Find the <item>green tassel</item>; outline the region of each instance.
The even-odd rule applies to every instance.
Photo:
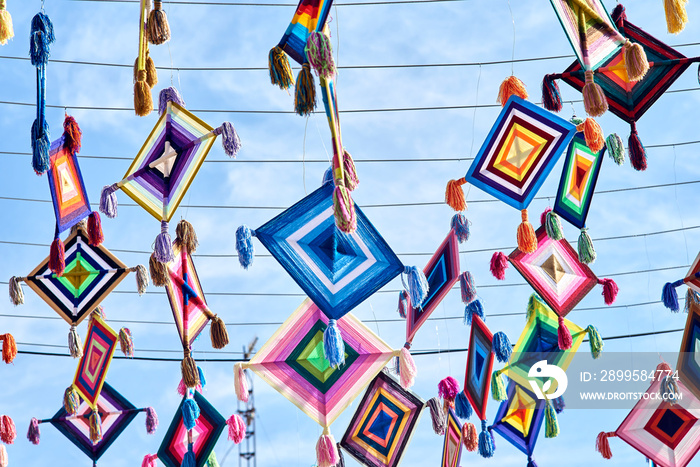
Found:
[[[578,251],[579,261],[585,264],[591,264],[595,261],[596,257],[596,253],[593,244],[592,240],[587,231],[587,228],[583,227],[581,231],[578,241]]]
[[[503,401],[507,399],[506,387],[504,379],[500,371],[497,370],[492,373],[491,386],[491,390],[493,399],[497,401]]]
[[[530,318],[535,311],[535,308],[537,304],[538,299],[537,295],[533,293],[529,298],[528,303],[528,305],[526,311],[526,321],[529,321]]]
[[[548,237],[554,240],[561,240],[563,237],[563,229],[558,215],[552,211],[549,211],[546,216],[545,226],[546,232]]]
[[[210,455],[207,461],[207,467],[220,467],[218,462],[214,451],[212,450]]]
[[[547,399],[546,403],[545,414],[545,438],[554,438],[558,436],[560,432],[556,412],[552,404],[551,400]]]
[[[624,145],[622,139],[615,133],[613,133],[608,136],[606,140],[606,144],[610,158],[618,165],[623,165],[625,158],[625,150]]]
[[[603,340],[598,331],[594,326],[590,325],[586,328],[588,334],[591,353],[594,359],[598,359],[602,351],[604,344]]]

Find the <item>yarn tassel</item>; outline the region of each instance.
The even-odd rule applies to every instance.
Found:
[[[507,256],[501,252],[495,252],[492,256],[490,263],[490,270],[492,274],[496,279],[501,280],[505,280],[505,271],[509,265]]]
[[[517,233],[517,245],[520,250],[525,253],[532,253],[537,250],[538,241],[533,226],[529,222],[527,209],[523,209],[521,212],[522,223],[518,226]]]
[[[63,241],[57,236],[52,243],[50,248],[49,265],[50,270],[58,276],[62,276],[65,269],[65,247]]]
[[[174,260],[174,254],[172,248],[172,243],[170,235],[168,231],[168,222],[164,220],[161,223],[161,233],[156,238],[154,252],[156,260],[166,264]]]
[[[302,65],[302,68],[298,75],[295,90],[295,102],[294,100],[295,111],[298,115],[305,116],[310,115],[315,110],[316,104],[316,92],[314,79],[310,69],[310,64],[307,62]]]
[[[137,78],[134,84],[134,104],[135,114],[138,116],[148,116],[153,110],[153,105],[151,92],[151,88],[147,82],[147,73],[145,69],[137,71]]]
[[[492,350],[495,356],[499,362],[504,363],[508,362],[512,354],[512,345],[510,341],[505,333],[500,331],[493,335],[492,344]]]
[[[586,144],[593,153],[597,153],[601,151],[605,145],[605,141],[602,130],[598,123],[593,118],[586,118],[582,123],[577,125],[577,131],[583,132]]]
[[[237,363],[234,367],[234,386],[236,395],[238,400],[242,402],[248,402],[249,398],[249,391],[247,377],[244,372],[243,367],[241,363]]]
[[[594,78],[594,72],[591,70],[585,70],[585,82],[582,91],[584,106],[586,113],[592,117],[601,117],[608,109],[608,104],[607,99],[602,89],[599,84],[595,83]]]
[[[618,165],[623,165],[625,158],[625,151],[624,144],[620,136],[615,133],[611,133],[606,139],[606,145],[610,158]]]
[[[415,308],[419,308],[427,297],[429,288],[428,282],[424,272],[415,266],[405,267],[403,273],[408,277],[408,284],[407,288],[404,281],[404,288],[406,288],[409,294],[412,306]]]
[[[688,20],[685,4],[688,0],[664,0],[664,7],[668,33],[677,34],[684,30]]]
[[[37,418],[32,418],[30,422],[27,434],[27,438],[32,444],[36,445],[40,445],[40,433],[39,422]]]
[[[146,30],[148,43],[149,42],[155,45],[160,45],[170,40],[171,36],[170,30],[166,14],[164,10],[162,10],[162,1],[156,0],[154,2],[154,7],[151,11],[148,18]]]
[[[149,284],[148,273],[143,265],[140,264],[130,270],[135,273],[136,282],[138,294],[141,296],[146,292]]]
[[[187,430],[193,429],[196,425],[196,421],[200,415],[200,409],[198,405],[194,399],[190,398],[186,398],[183,402],[181,409],[183,418],[183,424]]]
[[[451,228],[454,230],[460,244],[469,240],[470,234],[469,222],[467,218],[461,213],[457,213],[452,217],[451,224]]]
[[[154,286],[161,287],[165,286],[167,284],[169,275],[168,270],[166,264],[162,263],[156,259],[155,253],[152,253],[149,260],[149,270],[151,281]]]
[[[255,236],[255,231],[245,225],[241,225],[236,231],[236,248],[240,265],[245,269],[248,269],[253,263],[255,250],[254,249],[254,245],[251,238]]]
[[[506,386],[504,379],[505,378],[499,370],[495,370],[492,374],[491,385],[491,391],[493,399],[497,401],[503,401],[507,399]]]
[[[600,453],[604,459],[612,459],[612,453],[609,444],[608,438],[617,436],[615,432],[600,432],[596,439],[596,445],[595,447],[596,451]]]
[[[563,412],[565,407],[565,402],[563,396],[560,396],[552,400],[552,403],[556,413],[559,414]]]
[[[16,342],[14,338],[11,334],[8,333],[0,335],[0,339],[3,343],[2,354],[2,359],[4,363],[9,364],[13,361],[17,354]]]
[[[601,353],[604,346],[604,343],[596,327],[590,325],[585,329],[588,335],[591,353],[594,359],[598,359]]]
[[[649,63],[645,52],[643,48],[640,44],[631,42],[627,40],[623,48],[624,52],[625,67],[630,81],[638,81],[642,79],[649,70]]]
[[[559,216],[548,207],[544,211],[541,216],[541,225],[544,225],[548,237],[556,241],[560,240],[564,237],[563,232],[563,228]]]
[[[319,76],[325,79],[332,79],[336,72],[336,68],[333,59],[332,48],[330,39],[324,34],[313,30],[308,37],[304,50],[311,65]]]
[[[31,132],[32,136],[31,140],[32,150],[32,165],[35,172],[40,175],[46,172],[49,168],[49,151],[50,147],[48,123],[44,119],[41,127],[39,127],[38,120],[35,120],[32,126]]]
[[[399,292],[398,312],[401,317],[405,319],[406,318],[411,305],[410,304],[410,299],[407,291],[403,290]]]
[[[89,437],[94,446],[102,440],[102,422],[100,414],[97,410],[93,410],[93,411],[89,418]]]
[[[476,299],[477,295],[476,287],[474,281],[472,274],[468,271],[464,271],[460,276],[460,286],[462,302],[466,304],[471,302]]]
[[[221,349],[229,344],[229,337],[226,326],[223,320],[218,315],[214,315],[211,319],[210,328],[210,336],[213,348],[217,349]]]
[[[71,357],[76,358],[82,358],[83,354],[82,344],[81,339],[76,329],[76,325],[71,325],[68,337],[68,346]]]
[[[235,158],[239,151],[241,147],[241,140],[232,123],[228,122],[224,122],[221,126],[222,146],[226,154],[231,158]]]
[[[206,379],[203,371],[201,367],[197,365],[197,371],[199,379],[199,383],[198,385],[200,392],[202,387],[206,386]]]
[[[196,363],[193,358],[190,354],[189,350],[185,350],[185,355],[181,363],[181,368],[182,378],[185,384],[189,388],[195,388],[199,382],[199,377]]]
[[[0,418],[0,441],[6,444],[13,444],[16,438],[16,427],[12,418],[7,415],[2,415]]]
[[[479,444],[479,437],[474,424],[470,423],[465,423],[462,427],[461,436],[462,442],[465,448],[470,452],[474,452],[478,448]]]
[[[270,50],[268,60],[268,66],[270,75],[271,83],[283,89],[289,89],[294,84],[294,80],[289,60],[286,54],[280,46],[276,46]]]
[[[434,432],[438,435],[444,435],[447,424],[447,418],[445,413],[440,406],[438,399],[434,397],[429,399],[426,404],[428,405],[430,412],[431,419]]]
[[[460,419],[469,419],[473,412],[471,405],[468,400],[464,392],[465,391],[460,391],[457,395],[455,399],[455,411],[457,415]]]
[[[680,392],[676,381],[670,373],[661,379],[660,395],[663,400],[668,402],[672,405],[678,404],[678,399]]]
[[[467,205],[464,193],[461,186],[466,183],[465,177],[454,180],[450,180],[447,184],[445,195],[445,202],[456,211],[463,211],[467,210]]]
[[[700,305],[700,294],[690,288],[688,288],[686,292],[685,302],[684,307],[684,312],[687,313],[689,312],[691,305],[696,305],[694,306]]]
[[[119,340],[121,352],[127,357],[131,359],[134,355],[134,347],[132,335],[130,329],[122,327],[119,332]]]
[[[479,435],[478,446],[478,450],[480,455],[485,458],[490,458],[494,456],[495,447],[492,435],[487,429],[487,424],[486,420],[482,420],[482,430]]]
[[[0,45],[5,45],[8,41],[14,37],[14,32],[12,18],[9,12],[5,7],[5,1],[3,0],[0,3]]]
[[[23,290],[21,286],[21,281],[16,276],[12,276],[9,281],[9,294],[11,302],[16,306],[24,304],[24,297]]]
[[[405,346],[400,349],[399,360],[400,384],[405,389],[412,387],[415,381],[417,374],[417,368],[408,348]]]
[[[155,433],[158,427],[159,423],[158,417],[156,412],[153,407],[146,407],[146,428],[147,434],[151,435]]]
[[[560,432],[556,412],[552,404],[551,400],[547,399],[546,401],[545,414],[545,438],[554,438],[558,436]]]
[[[343,167],[344,183],[346,188],[351,191],[355,190],[359,184],[359,179],[357,175],[356,169],[353,158],[347,150],[343,150]]]
[[[485,321],[485,315],[482,303],[478,298],[469,303],[465,306],[464,321],[465,324],[471,326],[474,316],[477,316],[481,319]]]
[[[573,340],[570,331],[566,325],[562,316],[558,316],[558,346],[560,350],[568,350],[572,348]]]
[[[510,97],[514,95],[523,99],[528,99],[528,94],[525,85],[519,78],[511,75],[502,82],[499,88],[497,102],[504,106]]]
[[[41,12],[33,17],[31,22],[30,37],[30,57],[32,65],[38,66],[47,64],[50,54],[50,46],[55,40],[54,30],[53,25],[49,17],[45,13]]]
[[[158,79],[157,70],[154,62],[150,55],[148,48],[146,48],[145,62],[146,78],[146,82],[152,90],[158,83]]]
[[[332,368],[337,368],[345,363],[345,345],[335,319],[329,319],[328,325],[324,331],[323,336],[323,346],[324,356]]]
[[[325,427],[323,433],[319,439],[316,446],[316,450],[318,467],[334,467],[339,461],[338,449],[337,448],[336,443],[328,427]]]
[[[680,311],[679,302],[676,287],[683,285],[684,281],[683,279],[673,282],[674,283],[669,282],[664,285],[662,292],[662,301],[665,307],[676,313]]]
[[[63,147],[67,149],[71,154],[75,154],[79,152],[81,148],[82,137],[82,133],[77,122],[74,117],[66,115],[63,125],[64,129],[63,135],[64,139]]]
[[[228,426],[228,439],[232,441],[236,444],[239,444],[246,436],[246,426],[242,418],[237,414],[233,414],[226,422]]]
[[[96,211],[93,211],[88,218],[88,227],[87,231],[88,235],[89,243],[92,246],[98,246],[102,244],[104,240],[104,236],[101,224],[100,214]]]
[[[617,285],[614,280],[608,278],[604,278],[597,281],[603,286],[603,290],[602,294],[606,305],[612,305],[615,301],[620,288]]]
[[[585,264],[591,264],[595,261],[597,256],[594,247],[591,237],[588,233],[588,229],[584,227],[580,230],[580,234],[578,240],[578,257],[581,262]]]
[[[4,445],[0,444],[0,467],[8,467],[9,463],[7,451]]]
[[[118,202],[117,197],[115,192],[120,188],[115,184],[103,187],[100,198],[99,211],[106,215],[109,218],[114,218],[117,216],[118,206]]]
[[[80,398],[75,388],[71,385],[64,393],[63,405],[66,412],[71,415],[75,415],[80,405]]]
[[[446,400],[453,401],[457,395],[460,391],[459,384],[453,377],[449,376],[441,380],[438,384],[438,393],[440,397]]]
[[[647,162],[646,151],[639,137],[635,122],[631,122],[631,132],[628,141],[628,148],[630,160],[633,168],[638,171],[644,171],[647,167]]]
[[[348,233],[353,233],[357,227],[357,222],[355,210],[355,205],[351,197],[350,191],[345,186],[335,186],[333,194],[334,215],[337,227],[343,232]]]
[[[560,91],[555,79],[555,75],[549,74],[543,78],[542,87],[542,98],[543,106],[548,110],[554,112],[560,112],[562,108],[562,103]]]
[[[180,248],[184,248],[188,254],[193,254],[198,246],[198,241],[195,229],[190,222],[183,220],[179,221],[176,227],[176,238],[174,243]]]
[[[208,458],[206,463],[206,467],[220,467],[214,450],[212,450]]]
[[[162,89],[159,94],[159,103],[158,112],[161,116],[167,109],[167,103],[172,102],[177,104],[182,107],[185,107],[185,102],[178,90],[173,86]]]
[[[183,460],[181,464],[181,467],[196,467],[196,458],[194,453],[192,449],[192,444],[188,444],[188,449],[184,456],[183,455]]]

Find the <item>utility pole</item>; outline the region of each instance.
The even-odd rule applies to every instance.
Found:
[[[248,381],[249,392],[248,403],[238,402],[238,407],[237,412],[242,418],[246,425],[246,435],[244,441],[239,444],[239,467],[243,467],[245,462],[246,467],[257,467],[256,456],[256,441],[255,418],[254,393],[253,381],[248,370],[244,370],[244,374]],[[252,355],[258,340],[257,335],[249,344],[247,349],[243,347],[244,360],[248,361]]]

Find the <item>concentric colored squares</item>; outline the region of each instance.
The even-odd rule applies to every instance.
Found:
[[[322,31],[327,19],[332,4],[332,0],[301,0],[291,22],[281,40],[279,46],[291,57],[300,64],[306,63],[306,55],[304,49],[306,45],[309,34],[314,31]]]
[[[91,212],[90,206],[76,155],[64,147],[64,139],[60,138],[51,144],[50,154],[50,162],[48,174],[49,185],[56,217],[58,234],[65,231],[83,219],[87,218]]]
[[[577,133],[569,146],[568,152],[561,178],[553,211],[579,229],[584,227],[601,166],[605,148],[595,154],[588,148],[582,133]]]
[[[369,467],[393,467],[398,465],[416,427],[425,403],[417,395],[402,388],[398,382],[384,372],[380,372],[368,388],[344,435],[340,445],[360,463]]]
[[[452,409],[448,409],[447,426],[445,432],[442,461],[442,467],[459,467],[460,465],[462,443],[461,442],[461,424]]]
[[[573,124],[535,105],[516,96],[512,96],[504,106],[502,111],[465,176],[465,180],[517,209],[523,209],[527,207],[576,131]]]
[[[74,380],[73,385],[82,398],[91,408],[95,408],[119,338],[116,332],[97,316],[93,316],[89,326],[83,355],[80,359]]]
[[[459,278],[460,270],[458,241],[454,230],[450,230],[450,232],[430,260],[423,270],[429,285],[428,294],[422,306],[414,308],[411,304],[408,308],[406,323],[406,341],[410,343],[419,329],[425,322]]]
[[[676,368],[678,372],[678,376],[688,389],[698,398],[700,398],[700,305],[692,301],[689,306],[687,319],[682,341],[679,352],[679,356]]]
[[[507,391],[507,400],[503,401],[499,406],[492,429],[503,437],[514,446],[528,456],[532,456],[540,429],[544,420],[545,404],[544,400],[539,399],[528,390],[514,382],[510,380]]]
[[[493,335],[479,316],[475,315],[472,319],[464,388],[464,392],[473,408],[475,413],[480,420],[486,420],[486,410],[493,366],[494,355],[492,351],[492,345]]]

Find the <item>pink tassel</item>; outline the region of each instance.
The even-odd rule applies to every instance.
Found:
[[[4,445],[0,444],[0,467],[7,467],[9,463],[8,457],[6,449]]]
[[[558,346],[560,350],[567,350],[571,349],[573,342],[572,337],[570,331],[564,322],[564,318],[558,315]]]
[[[410,388],[414,384],[417,373],[417,368],[408,348],[404,346],[400,351],[399,361],[400,381],[402,387],[406,389]]]
[[[453,377],[449,376],[439,382],[438,387],[438,391],[440,396],[444,399],[453,401],[459,392],[460,388],[459,384]]]
[[[29,429],[28,428],[27,438],[32,444],[37,445],[40,443],[40,432],[38,419],[32,418],[30,422]]]
[[[185,385],[184,381],[181,379],[177,389],[178,394],[183,397],[186,395],[187,388]],[[195,390],[201,393],[202,392],[202,388],[201,383],[198,383],[196,387],[195,386]]]
[[[245,438],[246,434],[246,426],[242,418],[238,414],[234,414],[227,420],[227,424],[229,429],[228,434],[228,439],[232,441],[236,444],[238,444]]]
[[[234,369],[234,383],[236,395],[239,400],[247,403],[249,399],[249,391],[247,382],[247,378],[241,364],[237,363]]]
[[[147,454],[144,458],[142,462],[142,466],[140,467],[157,467],[157,462],[158,458],[157,454]]]
[[[0,418],[0,440],[6,444],[13,444],[16,437],[16,429],[15,425],[13,421],[10,417],[6,415],[2,415]]]
[[[505,254],[501,252],[495,252],[491,259],[490,266],[490,270],[493,276],[499,280],[505,280],[505,271],[508,266],[508,260]]]
[[[617,285],[613,279],[605,278],[597,282],[603,286],[603,293],[602,293],[606,305],[612,305],[615,301],[620,288]]]
[[[339,461],[339,456],[336,444],[334,439],[328,428],[325,428],[323,433],[319,439],[316,448],[318,467],[334,467]]]
[[[657,374],[660,373],[664,373],[668,374],[673,372],[671,367],[670,366],[667,362],[661,362],[661,363],[657,365],[656,370]],[[664,374],[662,377],[665,376]]]

